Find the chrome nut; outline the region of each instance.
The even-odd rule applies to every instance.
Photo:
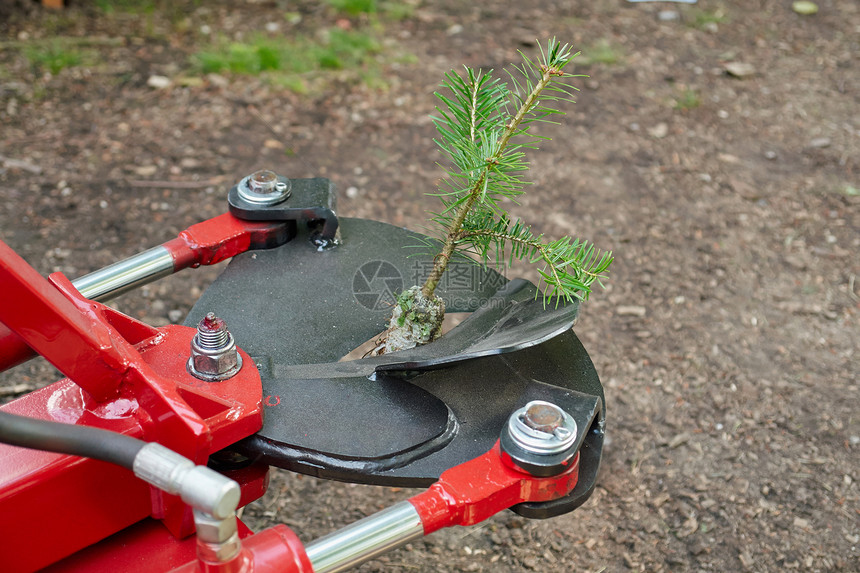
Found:
[[[225,519],[217,519],[210,515],[194,509],[194,518],[197,536],[197,554],[204,562],[213,563],[224,563],[235,557],[241,550],[241,541],[238,535],[237,520],[235,514]]]
[[[228,541],[231,537],[237,533],[237,523],[236,516],[234,515],[225,519],[217,519],[210,515],[198,510],[194,510],[194,517],[197,536],[199,540],[209,543],[223,543]]]
[[[228,333],[226,344],[217,348],[205,348],[200,345],[198,336],[194,337],[191,344],[191,355],[187,367],[189,373],[198,378],[209,381],[218,381],[230,378],[240,370],[242,365],[242,360],[235,345],[232,335]]]
[[[227,541],[220,543],[210,543],[197,539],[197,553],[199,558],[205,563],[225,563],[238,555],[242,547],[241,541],[237,532]]]

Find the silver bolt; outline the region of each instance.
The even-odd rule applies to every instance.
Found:
[[[227,329],[226,323],[210,311],[199,323],[197,327],[197,333],[191,341],[191,356],[187,364],[187,370],[194,376],[200,379],[210,381],[218,381],[227,379],[233,376],[241,369],[242,361],[232,336]]]
[[[251,203],[262,205],[273,205],[281,202],[287,199],[290,195],[290,191],[291,185],[289,180],[285,178],[279,178],[277,174],[269,170],[260,170],[244,178],[238,185],[238,194],[244,200]]]
[[[577,427],[575,420],[557,405],[543,401],[537,400],[531,402],[511,415],[508,425],[508,433],[515,443],[527,451],[540,455],[549,455],[559,453],[568,449],[576,439]]]

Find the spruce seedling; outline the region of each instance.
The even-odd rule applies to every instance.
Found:
[[[383,354],[430,342],[439,336],[445,309],[443,300],[434,294],[456,250],[471,254],[484,265],[494,258],[498,266],[518,260],[542,264],[539,271],[545,304],[562,304],[587,299],[595,283],[602,285],[613,258],[611,252],[601,252],[588,242],[566,237],[548,242],[520,220],[513,220],[504,209],[501,201],[521,196],[527,183],[523,178],[529,167],[525,153],[547,138],[530,133],[530,127],[537,122],[555,123],[554,119],[564,113],[557,108],[557,103],[572,102],[575,89],[570,82],[575,76],[564,71],[575,56],[570,46],[551,39],[536,61],[524,55],[522,63],[509,73],[510,85],[481,70],[466,68],[462,74],[448,72],[436,96],[440,103],[433,120],[438,132],[437,144],[447,159],[446,175],[436,195],[442,201],[442,209],[430,218],[436,225],[442,248],[435,256],[432,270],[422,286],[414,286],[399,295],[387,330],[378,341],[372,355]]]

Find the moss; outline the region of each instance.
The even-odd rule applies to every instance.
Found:
[[[389,327],[380,339],[372,355],[386,354],[399,350],[407,349],[433,341],[441,335],[441,329],[445,311],[444,301],[438,297],[429,298],[423,295],[420,287],[414,286],[398,295],[393,313],[389,323]]]

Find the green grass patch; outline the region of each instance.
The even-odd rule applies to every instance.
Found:
[[[353,16],[361,14],[375,14],[378,10],[378,4],[377,0],[325,0],[325,3],[332,7],[336,10]]]
[[[691,7],[685,15],[685,20],[689,26],[699,29],[704,29],[713,24],[721,24],[727,22],[728,18],[725,12],[721,7],[714,10],[707,10]]]
[[[301,77],[289,77],[330,70],[352,70],[365,73],[377,67],[376,56],[382,52],[382,46],[375,36],[367,32],[330,28],[322,40],[302,35],[294,36],[289,39],[258,36],[247,42],[218,42],[209,49],[199,52],[193,58],[194,67],[201,73],[268,74],[279,84],[299,92],[305,91],[304,82]]]
[[[375,15],[379,15],[391,20],[400,20],[408,18],[414,14],[415,8],[415,2],[367,0],[325,0],[325,2],[335,10],[348,16]]]
[[[683,111],[698,108],[701,104],[701,98],[698,91],[691,88],[684,87],[675,99],[675,109]]]
[[[96,0],[95,5],[100,11],[106,14],[111,14],[117,12],[121,12],[133,14],[153,14],[159,6],[157,0]]]
[[[81,49],[56,39],[25,46],[24,54],[31,64],[55,75],[64,69],[81,65],[93,60],[93,51]]]
[[[621,47],[613,44],[608,39],[601,39],[588,47],[582,49],[582,53],[574,60],[574,64],[583,65],[601,64],[608,65],[618,64],[623,58],[623,51]]]

